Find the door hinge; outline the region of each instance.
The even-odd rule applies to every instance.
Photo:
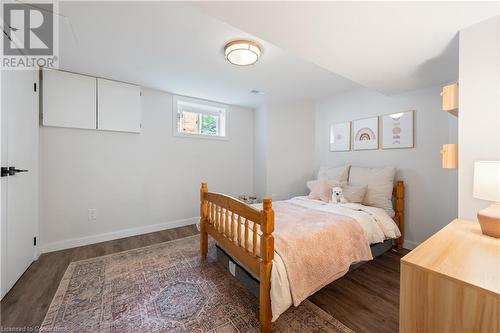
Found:
[[[34,92],[38,91],[37,90],[37,85],[35,81],[34,86]]]
[[[37,237],[34,237],[34,246],[38,245],[37,244]]]

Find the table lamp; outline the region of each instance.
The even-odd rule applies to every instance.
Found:
[[[479,199],[494,202],[490,206],[478,212],[477,217],[481,227],[483,234],[494,237],[500,238],[500,161],[476,161],[474,167],[474,173],[473,196]]]

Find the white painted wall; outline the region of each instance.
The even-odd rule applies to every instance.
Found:
[[[459,64],[459,166],[459,217],[470,220],[476,220],[477,211],[489,205],[489,202],[473,198],[472,194],[474,161],[481,160],[500,160],[500,16],[479,23],[460,31]]]
[[[269,134],[268,125],[269,125],[268,118],[267,105],[264,104],[255,110],[254,155],[254,187],[255,195],[262,197],[266,195],[267,189],[267,165],[268,151],[267,146]]]
[[[366,89],[360,89],[319,101],[316,107],[316,123],[315,166],[326,165],[336,166],[348,163],[352,165],[372,167],[393,165],[398,168],[397,178],[406,181],[406,215],[405,246],[411,248],[424,240],[448,223],[457,216],[457,170],[442,170],[440,150],[443,143],[457,143],[457,119],[441,110],[440,86],[430,88],[392,96],[388,96]],[[329,152],[329,127],[333,123],[398,112],[415,109],[415,148],[409,149],[333,152]]]
[[[176,137],[172,136],[172,95],[159,91],[143,89],[142,104],[142,134],[137,134],[41,127],[41,174],[40,217],[42,249],[47,251],[142,233],[195,222],[199,213],[199,189],[201,180],[206,180],[211,190],[236,195],[253,192],[254,111],[250,109],[232,107],[228,109],[229,122],[228,129],[229,140],[216,140]],[[88,208],[97,209],[97,221],[88,222]]]
[[[314,172],[314,105],[306,101],[290,103],[271,103],[263,106],[256,110],[255,167],[256,176],[255,183],[256,195],[260,197],[269,196],[276,200],[287,199],[294,196],[307,194],[306,182],[312,179]]]

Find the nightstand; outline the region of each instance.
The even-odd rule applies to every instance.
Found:
[[[482,235],[479,223],[456,219],[401,259],[400,327],[400,332],[500,332],[500,239]]]

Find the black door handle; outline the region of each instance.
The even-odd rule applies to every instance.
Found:
[[[12,176],[16,174],[17,173],[28,172],[28,170],[16,169],[16,167],[9,167],[8,171],[10,176]]]

